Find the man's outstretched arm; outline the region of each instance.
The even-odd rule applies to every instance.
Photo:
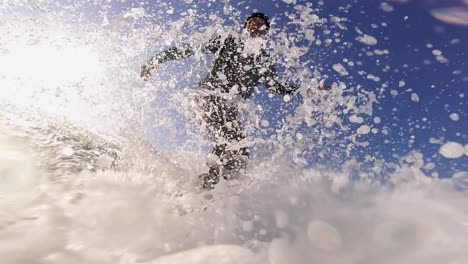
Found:
[[[292,85],[286,85],[280,82],[277,75],[276,69],[274,65],[270,65],[266,72],[264,76],[265,84],[270,91],[276,94],[285,95],[290,95],[294,93],[299,87],[300,86]]]
[[[146,81],[149,77],[151,75],[151,71],[157,68],[161,64],[167,61],[176,60],[180,59],[187,58],[194,55],[195,51],[191,45],[184,44],[180,47],[174,46],[170,48],[151,58],[146,64],[141,67],[141,77]],[[218,51],[221,45],[220,41],[220,37],[216,36],[210,39],[207,43],[202,46],[201,51],[209,51],[213,53]]]
[[[195,54],[194,50],[188,45],[185,44],[180,47],[175,46],[168,49],[151,58],[146,64],[141,67],[141,77],[146,81],[149,77],[151,75],[151,71],[157,68],[161,64],[167,61],[180,59],[189,57]]]

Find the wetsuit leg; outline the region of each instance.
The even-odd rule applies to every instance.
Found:
[[[215,141],[215,145],[212,150],[212,153],[219,157],[219,160],[222,165],[217,167],[210,167],[210,173],[214,173],[218,176],[217,183],[222,170],[224,179],[230,179],[232,175],[244,169],[249,155],[247,147],[236,146],[239,142],[245,138],[245,133],[238,119],[238,109],[236,104],[218,96],[211,95],[204,98],[204,107],[206,127],[211,138]]]

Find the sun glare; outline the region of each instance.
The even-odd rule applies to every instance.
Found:
[[[28,80],[34,82],[45,82],[49,85],[63,85],[71,83],[76,83],[88,79],[96,79],[99,69],[97,54],[87,47],[79,46],[64,46],[60,47],[52,46],[45,43],[33,46],[23,46],[15,47],[7,54],[0,58],[0,69],[4,78],[19,80]]]
[[[63,36],[63,34],[53,33],[49,33],[47,38],[42,38],[31,44],[29,40],[19,39],[10,42],[3,46],[0,55],[0,75],[1,97],[9,101],[13,100],[15,103],[26,98],[33,99],[40,99],[35,97],[50,93],[56,97],[68,94],[75,94],[77,89],[82,89],[96,85],[103,76],[103,68],[100,62],[97,51],[91,46],[74,42],[72,38],[55,37],[53,40],[50,36]]]

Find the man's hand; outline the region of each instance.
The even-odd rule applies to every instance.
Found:
[[[151,71],[157,68],[157,64],[152,61],[149,61],[149,62],[141,67],[141,72],[140,77],[142,77],[144,81],[147,81],[148,79],[151,75]]]
[[[332,87],[331,85],[321,85],[316,88],[318,90],[325,91],[329,91],[333,88]],[[306,95],[310,97],[314,95],[314,90],[309,87],[306,91]]]
[[[330,85],[324,85],[317,88],[320,90],[324,90],[328,91],[332,89],[332,86]]]

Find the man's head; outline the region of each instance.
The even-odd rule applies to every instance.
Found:
[[[250,36],[255,37],[261,37],[265,36],[268,32],[270,27],[270,22],[268,16],[262,13],[258,12],[251,14],[247,19],[245,23],[244,27],[250,34]]]

